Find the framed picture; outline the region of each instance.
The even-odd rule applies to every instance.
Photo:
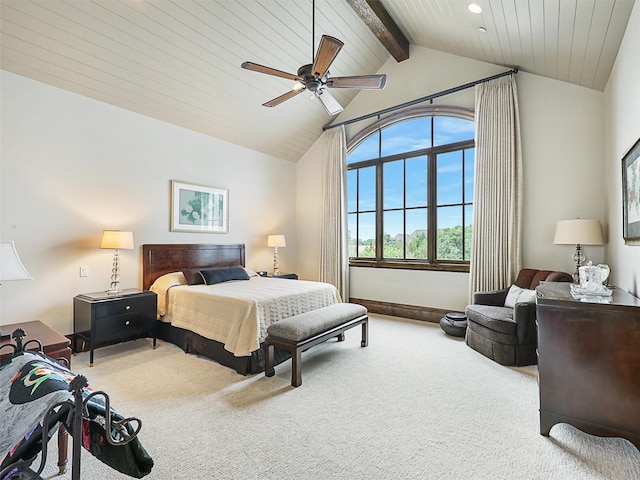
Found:
[[[622,162],[623,212],[623,236],[625,240],[636,240],[640,239],[640,138],[629,151],[624,156]]]
[[[171,231],[217,233],[228,233],[228,190],[186,183],[172,180],[171,221]]]

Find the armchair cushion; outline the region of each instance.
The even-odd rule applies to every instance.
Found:
[[[516,335],[516,324],[514,318],[514,312],[513,308],[497,306],[479,305],[474,304],[466,307],[465,312],[468,319],[491,330],[512,335]]]

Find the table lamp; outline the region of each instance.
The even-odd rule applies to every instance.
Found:
[[[0,242],[0,284],[7,281],[26,280],[33,279],[22,263],[17,253],[14,242]],[[10,332],[4,331],[0,329],[0,338],[10,337]]]
[[[110,287],[106,292],[110,295],[119,295],[122,291],[119,285],[119,249],[133,249],[134,245],[132,232],[113,230],[104,230],[99,248],[106,249],[115,249]]]
[[[268,235],[268,246],[274,248],[274,262],[273,275],[275,276],[279,274],[278,257],[278,247],[286,247],[285,235]]]
[[[6,281],[24,280],[33,279],[22,263],[17,253],[14,242],[4,242],[0,243],[0,283]]]
[[[563,220],[557,222],[553,244],[565,244],[576,245],[576,250],[573,256],[573,259],[576,265],[576,269],[573,275],[574,281],[577,284],[579,280],[579,268],[586,259],[582,251],[582,245],[602,245],[604,242],[601,224],[598,220],[588,219],[576,219],[572,220]]]

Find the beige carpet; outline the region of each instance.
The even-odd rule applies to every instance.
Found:
[[[241,376],[206,359],[187,354],[163,341],[154,352],[148,339],[97,349],[95,366],[89,369],[87,353],[72,358],[74,372],[86,374],[92,387],[109,392],[114,409],[126,416],[137,416],[144,421],[140,439],[156,463],[149,479],[560,479],[640,479],[640,452],[626,439],[592,437],[564,424],[553,427],[550,437],[539,436],[537,367],[513,368],[502,367],[468,348],[462,340],[446,336],[437,325],[373,315],[370,321],[370,340],[368,348],[360,348],[360,329],[348,331],[346,342],[327,341],[303,354],[302,387],[290,387],[290,361],[276,368],[276,377]],[[91,480],[126,478],[83,451],[81,478]],[[56,473],[54,451],[43,477]],[[69,473],[57,478],[71,478]]]

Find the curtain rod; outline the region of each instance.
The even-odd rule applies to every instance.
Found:
[[[473,87],[478,84],[493,80],[505,76],[518,73],[518,68],[514,68],[511,70],[507,71],[488,77],[471,82],[436,93],[407,102],[391,107],[345,121],[330,125],[323,126],[323,131],[344,125],[348,125],[356,122],[388,113],[420,103]]]

